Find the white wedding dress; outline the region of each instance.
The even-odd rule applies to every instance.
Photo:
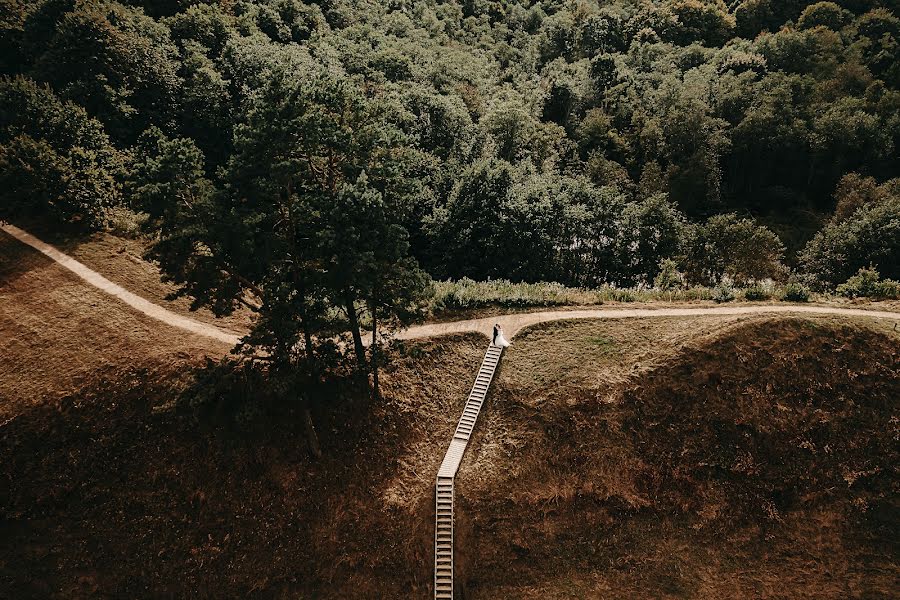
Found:
[[[510,342],[505,339],[504,335],[502,330],[499,330],[496,335],[494,341],[494,345],[499,347],[506,348],[510,346]]]

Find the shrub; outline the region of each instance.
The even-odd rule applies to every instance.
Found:
[[[743,293],[745,300],[752,301],[768,300],[772,297],[771,291],[764,286],[759,284],[756,284],[745,289]]]
[[[881,299],[893,299],[895,300],[900,299],[900,282],[888,279],[881,282],[880,283],[875,297]]]
[[[599,301],[598,293],[578,288],[569,288],[557,283],[513,283],[507,280],[492,280],[479,282],[468,278],[464,278],[457,281],[436,282],[432,308],[435,311],[458,309],[471,309],[492,306],[517,307],[591,304]]]
[[[683,283],[683,275],[677,269],[676,263],[670,259],[664,259],[660,264],[660,268],[659,272],[654,280],[654,287],[659,290],[665,291],[669,291],[680,288]]]
[[[845,282],[837,287],[837,293],[842,296],[850,298],[862,297],[884,299],[900,299],[900,283],[889,279],[881,280],[879,271],[872,267],[862,268]]]
[[[861,268],[872,265],[888,278],[900,280],[900,196],[896,196],[864,205],[844,220],[830,222],[817,233],[800,254],[800,262],[806,272],[824,283],[834,285],[845,282]]]
[[[804,284],[793,282],[795,283],[789,283],[784,289],[782,293],[782,300],[792,302],[800,302],[804,303],[809,301],[811,294],[809,289]]]
[[[607,285],[592,289],[569,287],[556,283],[513,283],[507,280],[476,281],[466,278],[456,281],[439,281],[435,283],[435,294],[432,299],[431,310],[436,313],[449,310],[461,310],[494,307],[516,308],[595,305],[609,302],[641,302],[663,299],[670,301],[712,300],[712,289],[704,287],[676,288],[667,292],[645,287],[624,288]]]
[[[733,214],[725,214],[712,217],[696,228],[685,261],[687,276],[690,282],[713,285],[727,276],[740,285],[752,280],[780,276],[783,268],[780,262],[784,252],[784,246],[775,233],[750,219],[742,219]]]
[[[110,207],[105,210],[103,214],[103,219],[104,229],[118,236],[135,239],[140,235],[143,227],[147,220],[149,215],[142,212],[136,212],[124,206],[119,205]]]
[[[712,298],[716,303],[724,303],[729,302],[735,299],[735,294],[733,286],[729,283],[723,282],[713,289]]]

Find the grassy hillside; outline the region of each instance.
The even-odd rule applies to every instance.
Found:
[[[888,598],[897,585],[897,399],[900,395],[900,355],[897,335],[832,321],[785,319],[728,325],[685,342],[681,349],[658,352],[686,340],[685,333],[657,324],[658,330],[610,333],[600,324],[555,324],[520,339],[504,361],[501,386],[481,427],[482,441],[464,465],[460,477],[463,566],[471,598],[848,598]],[[550,356],[552,351],[574,350],[579,359],[533,374],[537,356]],[[635,337],[656,344],[646,357],[636,360]]]
[[[237,349],[158,322],[88,285],[63,267],[0,233],[0,598],[209,598],[400,599],[428,597],[432,585],[434,478],[487,341],[475,333],[391,343],[391,332],[425,320],[449,321],[552,306],[816,303],[900,308],[900,25],[896,0],[603,0],[401,0],[4,0],[0,2],[0,220],[32,231],[117,284],[172,311],[244,336]],[[899,503],[900,312],[865,318],[740,316],[661,318],[551,323],[521,331],[502,363],[457,481],[456,588],[465,600],[595,598],[888,598],[900,591]]]
[[[548,324],[520,334],[505,361],[459,478],[458,574],[471,598],[657,597],[780,597],[846,597],[847,591],[880,598],[898,580],[890,512],[896,500],[896,449],[891,443],[900,387],[896,333],[825,318],[810,320],[713,319],[690,322],[666,319]],[[427,596],[430,584],[434,474],[479,361],[484,339],[464,336],[404,345],[384,380],[385,400],[374,405],[336,387],[330,404],[315,411],[325,457],[311,462],[305,449],[300,418],[291,407],[266,401],[202,413],[178,400],[194,371],[219,350],[151,326],[71,282],[68,300],[83,298],[81,331],[65,330],[67,320],[6,336],[22,322],[36,323],[61,308],[25,291],[39,284],[58,287],[67,279],[50,264],[7,278],[13,287],[0,304],[5,313],[2,339],[22,342],[2,355],[4,423],[0,432],[3,486],[0,490],[0,596],[70,598],[101,596],[396,598]],[[88,321],[103,334],[88,337]]]
[[[122,382],[122,374],[134,368],[141,369],[161,381],[183,371],[185,365],[198,363],[204,356],[221,357],[230,350],[227,346],[183,333],[144,316],[85,283],[67,270],[5,234],[0,233],[0,392],[0,422],[18,415],[33,406],[67,397],[102,377],[117,383]]]

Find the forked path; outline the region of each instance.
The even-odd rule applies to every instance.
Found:
[[[900,319],[900,312],[869,310],[813,305],[809,306],[787,305],[760,305],[756,306],[731,306],[688,308],[561,310],[524,313],[442,323],[435,323],[412,327],[399,333],[396,337],[400,339],[417,339],[464,332],[479,332],[489,336],[494,323],[499,323],[510,338],[523,328],[544,322],[573,319],[607,319],[661,317],[689,317],[765,314],[811,314]],[[239,341],[241,334],[216,327],[176,313],[153,303],[112,282],[87,266],[12,224],[1,224],[2,231],[37,250],[75,274],[89,284],[117,298],[134,309],[151,318],[192,333],[233,345]]]
[[[729,315],[796,314],[833,315],[900,320],[900,312],[855,309],[824,306],[771,305],[687,308],[560,310],[515,314],[417,326],[401,332],[396,336],[401,339],[425,338],[464,332],[478,332],[489,336],[494,323],[500,324],[510,338],[522,329],[542,322],[575,319],[609,319],[663,317],[696,317]],[[435,600],[452,600],[454,591],[453,526],[454,480],[502,354],[502,349],[490,345],[486,353],[436,479],[434,593]],[[234,345],[240,340],[240,334],[224,330],[175,313],[126,290],[73,258],[15,226],[0,224],[1,230],[37,250],[75,274],[89,284],[117,298],[134,309],[154,319],[189,332]]]

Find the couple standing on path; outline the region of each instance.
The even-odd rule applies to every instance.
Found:
[[[505,348],[510,346],[510,342],[505,339],[502,328],[499,324],[495,324],[493,328],[493,332],[492,345],[500,347]]]

